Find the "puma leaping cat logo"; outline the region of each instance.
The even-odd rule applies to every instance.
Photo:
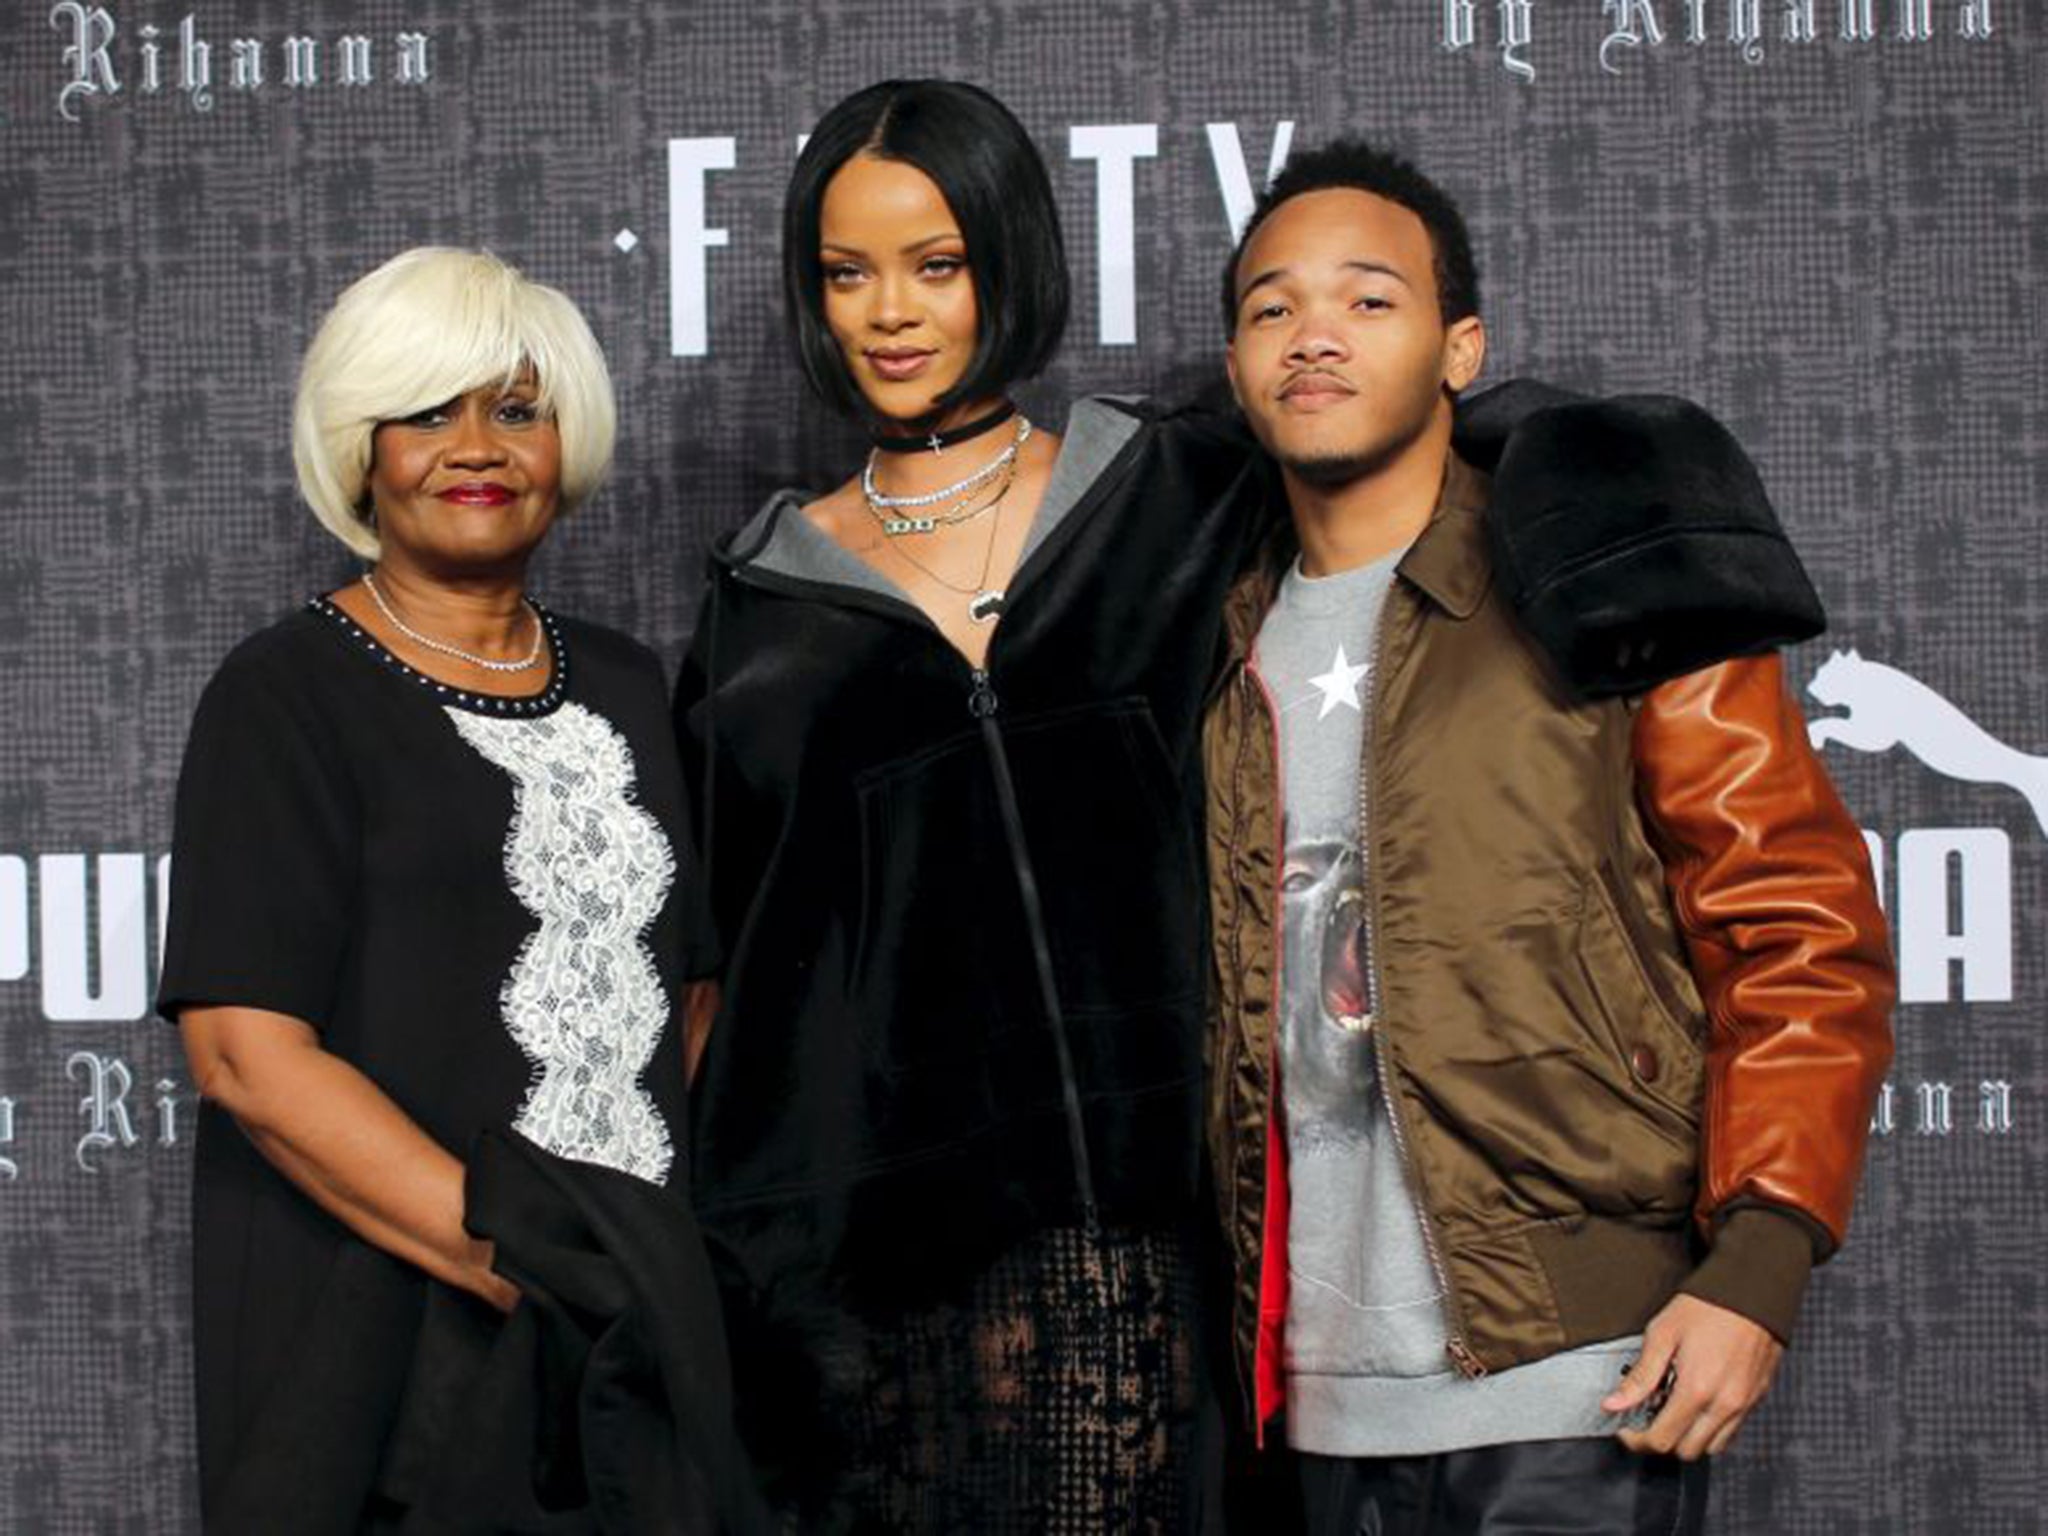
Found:
[[[1854,649],[1832,653],[1809,682],[1808,691],[1824,705],[1849,710],[1848,714],[1815,718],[1809,725],[1810,742],[1817,750],[1833,742],[1870,754],[1902,746],[1935,772],[1964,782],[2004,784],[2025,796],[2044,834],[2048,836],[2048,756],[2030,756],[1996,739],[1935,690],[1901,670],[1862,658]]]

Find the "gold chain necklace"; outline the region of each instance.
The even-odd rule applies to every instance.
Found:
[[[1020,415],[1011,443],[992,459],[954,483],[926,493],[899,496],[883,493],[876,484],[875,471],[879,454],[872,450],[861,474],[861,488],[865,500],[889,537],[929,532],[948,523],[943,516],[925,514],[923,509],[951,501],[959,507],[997,478],[1013,475],[1021,451],[1032,435],[1032,424]]]
[[[909,518],[896,517],[870,499],[866,507],[885,537],[892,539],[906,535],[925,534],[971,522],[987,514],[1000,504],[1014,480],[1015,466],[1013,462],[992,486],[982,486],[968,492],[943,512]]]
[[[963,586],[951,581],[911,554],[906,545],[890,544],[884,546],[907,561],[936,584],[967,599],[967,611],[970,621],[978,624],[991,623],[1002,613],[1007,595],[1002,588],[991,588],[988,583],[995,545],[1000,539],[1001,511],[1013,476],[1006,476],[1000,488],[984,509],[994,512],[978,575],[973,585]]]

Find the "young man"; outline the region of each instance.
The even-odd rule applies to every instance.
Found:
[[[1230,600],[1230,670],[1206,721],[1210,863],[1219,1002],[1211,1109],[1217,1185],[1236,1266],[1233,1336],[1260,1431],[1283,1408],[1311,1529],[1404,1536],[1500,1529],[1614,1533],[1698,1531],[1707,1467],[1769,1387],[1810,1269],[1842,1241],[1875,1091],[1889,1058],[1890,959],[1861,841],[1814,756],[1774,655],[1728,661],[1627,698],[1584,703],[1566,691],[1491,579],[1483,524],[1489,484],[1451,451],[1453,398],[1480,373],[1486,342],[1463,219],[1442,192],[1406,163],[1352,142],[1295,158],[1257,205],[1227,275],[1228,367],[1236,396],[1283,479],[1291,519]]]

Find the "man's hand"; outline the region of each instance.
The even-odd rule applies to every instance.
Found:
[[[1632,1452],[1675,1454],[1685,1461],[1718,1454],[1728,1446],[1749,1414],[1768,1391],[1785,1349],[1766,1329],[1742,1315],[1681,1292],[1653,1318],[1644,1332],[1643,1352],[1622,1386],[1602,1401],[1602,1410],[1616,1414],[1630,1412],[1656,1395],[1669,1372],[1672,1378],[1668,1397],[1645,1430],[1621,1430],[1619,1438]]]

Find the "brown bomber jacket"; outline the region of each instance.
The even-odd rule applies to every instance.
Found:
[[[1453,458],[1437,514],[1401,563],[1379,627],[1361,781],[1371,982],[1382,1075],[1446,1302],[1453,1363],[1473,1375],[1636,1331],[1679,1289],[1719,1302],[1788,1337],[1809,1270],[1843,1239],[1875,1095],[1889,1062],[1893,968],[1863,844],[1813,752],[1775,655],[1730,661],[1659,686],[1639,699],[1576,703],[1566,697],[1492,585],[1482,520],[1487,478]],[[1257,1423],[1278,1406],[1285,1297],[1286,1163],[1273,1116],[1281,836],[1276,731],[1251,648],[1292,542],[1231,593],[1228,666],[1206,718],[1207,826],[1217,1004],[1210,1045],[1210,1137],[1221,1216],[1234,1257],[1233,1330],[1240,1376]]]

